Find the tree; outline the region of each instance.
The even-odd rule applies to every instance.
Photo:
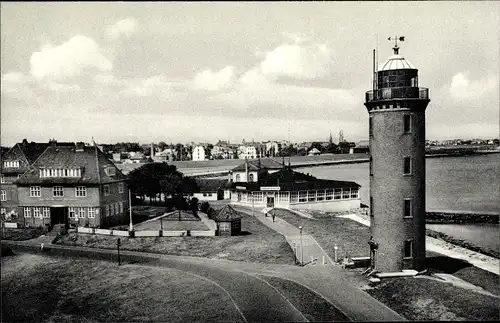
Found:
[[[284,147],[280,150],[279,155],[280,157],[287,156],[293,156],[297,155],[297,149],[292,146],[294,145],[290,145],[285,147]]]
[[[356,143],[352,142],[342,141],[344,142],[339,142],[339,144],[338,146],[340,150],[340,153],[345,154],[349,153],[349,150],[350,148],[355,146],[355,144]]]
[[[198,209],[198,205],[199,201],[198,198],[194,197],[192,197],[189,204],[190,204],[190,208],[192,212],[195,217],[198,217],[197,213]]]
[[[310,150],[315,148],[322,153],[326,150],[325,149],[320,142],[313,142],[309,148],[308,152],[309,150],[310,152]]]
[[[162,141],[158,143],[158,148],[159,146],[160,151],[162,151],[166,149],[167,149],[168,145],[163,141]]]
[[[331,142],[330,141],[328,145],[325,149],[325,152],[334,154],[339,153],[339,148],[335,143]]]
[[[165,174],[160,178],[159,183],[160,189],[162,194],[164,194],[165,204],[168,196],[173,196],[180,193],[182,190],[182,178],[176,174]]]

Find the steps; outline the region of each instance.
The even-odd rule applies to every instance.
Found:
[[[47,236],[56,236],[60,233],[64,231],[65,231],[65,225],[63,224],[57,224],[53,226],[50,232],[48,232]]]

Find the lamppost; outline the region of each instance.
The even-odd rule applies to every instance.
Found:
[[[121,240],[119,237],[117,240],[117,245],[118,259],[118,263],[119,267],[121,265],[120,256],[120,250]]]
[[[301,226],[299,226],[300,233],[300,237],[301,251],[301,265],[303,265],[303,242],[302,233],[303,227]]]

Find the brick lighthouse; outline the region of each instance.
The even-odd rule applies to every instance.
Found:
[[[370,166],[370,224],[372,238],[369,246],[376,245],[372,254],[372,267],[378,272],[396,272],[406,269],[422,270],[425,266],[425,117],[425,111],[430,101],[428,89],[418,86],[418,71],[412,64],[399,54],[398,40],[403,42],[404,36],[388,39],[395,40],[394,53],[391,57],[374,72],[373,90],[367,92],[365,105],[369,114]]]

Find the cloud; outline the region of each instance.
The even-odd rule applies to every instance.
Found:
[[[499,80],[498,75],[491,74],[480,79],[476,80],[470,80],[468,76],[469,73],[465,72],[463,73],[458,73],[453,76],[449,88],[449,93],[452,99],[457,101],[474,100],[482,98],[485,95],[494,92],[498,92],[498,88]]]
[[[193,84],[195,89],[201,89],[209,91],[215,91],[223,89],[227,89],[233,82],[235,78],[235,66],[228,66],[217,72],[213,72],[210,70],[206,70],[197,74],[194,78]]]
[[[120,37],[129,37],[134,34],[137,30],[138,29],[138,25],[137,21],[133,18],[128,18],[121,20],[114,24],[107,27],[106,32],[109,38],[113,39],[117,39]]]
[[[267,53],[264,60],[260,63],[260,69],[264,75],[275,76],[281,76],[307,80],[315,79],[325,77],[331,73],[333,60],[332,51],[326,44],[302,44],[296,43],[294,44],[284,44]],[[294,41],[302,40],[299,38]]]
[[[38,80],[44,79],[59,80],[80,75],[88,69],[96,69],[100,71],[109,71],[113,68],[111,61],[103,55],[101,50],[96,42],[92,39],[88,37],[79,35],[73,37],[68,41],[58,46],[47,45],[40,51],[33,54],[30,59],[31,67],[31,74]]]

